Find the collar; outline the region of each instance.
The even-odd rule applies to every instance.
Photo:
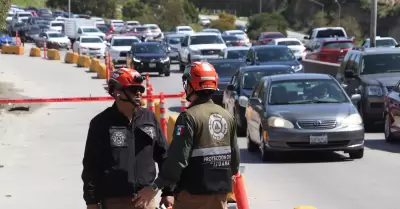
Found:
[[[113,112],[117,118],[123,120],[127,123],[130,123],[129,119],[119,110],[116,104],[116,102],[114,102],[111,108]],[[134,121],[142,115],[143,113],[142,107],[137,107],[133,114],[132,121]]]
[[[214,103],[210,97],[206,97],[204,98],[199,98],[194,101],[189,105],[188,109],[197,105],[203,104],[207,103],[214,104]]]

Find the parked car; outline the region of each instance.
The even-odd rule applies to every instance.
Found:
[[[156,72],[160,75],[170,76],[170,60],[165,49],[161,43],[157,42],[143,42],[139,43],[134,43],[131,48],[131,49],[128,53],[128,59],[130,59],[130,67],[136,70],[141,73],[146,72]]]
[[[364,153],[364,129],[362,119],[353,103],[358,101],[362,97],[359,94],[351,95],[351,99],[336,80],[332,76],[325,74],[299,74],[296,73],[292,74],[287,74],[267,76],[262,78],[257,85],[250,98],[243,96],[239,97],[239,103],[242,107],[246,107],[248,151],[253,152],[261,149],[262,160],[266,161],[273,160],[274,154],[290,151],[343,151],[349,154],[350,158],[355,159],[359,159],[363,157]]]

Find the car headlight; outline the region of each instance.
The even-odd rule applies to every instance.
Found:
[[[201,52],[198,50],[191,50],[191,54],[194,55],[201,55]]]
[[[140,62],[142,61],[136,58],[133,58],[133,61],[136,62]]]
[[[272,117],[268,118],[268,126],[278,128],[287,128],[289,129],[294,128],[294,125],[289,121],[279,117]]]
[[[169,57],[165,57],[167,58],[161,58],[161,61],[162,63],[169,62],[170,58],[169,60]]]
[[[294,66],[292,66],[292,69],[296,72],[300,71],[304,68],[303,67],[300,63],[300,65]]]
[[[368,96],[383,96],[383,91],[381,87],[379,86],[369,86],[366,88],[366,92]]]
[[[341,124],[343,125],[341,126],[354,126],[363,124],[363,122],[361,116],[358,114],[353,114],[351,115],[350,115],[342,120]]]

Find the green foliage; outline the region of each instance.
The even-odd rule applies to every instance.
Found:
[[[8,13],[8,8],[10,8],[11,2],[11,0],[0,0],[0,31],[4,31],[6,28],[6,20]]]
[[[196,7],[193,3],[188,0],[182,0],[184,12],[185,12],[186,20],[192,23],[197,23],[199,19],[199,13]]]
[[[159,19],[160,19],[159,23],[160,27],[164,29],[165,30],[170,30],[174,28],[176,26],[184,24],[187,22],[186,16],[184,8],[184,3],[180,0],[171,0],[169,1],[162,1],[161,6],[163,7],[163,11],[161,14]]]
[[[126,1],[122,8],[122,13],[124,20],[132,20],[138,17],[142,17],[148,15],[151,11],[149,7],[145,4],[140,1],[136,0],[130,0]]]
[[[39,8],[41,8],[45,7],[45,0],[12,0],[11,3],[11,4],[16,5],[23,7],[31,6]]]
[[[356,18],[351,16],[346,16],[342,18],[341,17],[340,24],[339,24],[339,20],[336,20],[331,23],[331,26],[340,26],[344,28],[348,36],[353,37],[354,37],[357,39],[361,38],[362,36],[362,32],[361,27]]]
[[[188,25],[196,32],[198,32],[202,30],[204,28],[202,26],[196,23],[192,23]]]
[[[211,28],[215,28],[221,31],[232,30],[234,30],[236,28],[235,24],[231,24],[233,23],[226,19],[218,19],[216,20],[212,20],[210,26]]]
[[[322,12],[319,12],[315,14],[311,24],[312,29],[313,28],[323,27],[327,26],[328,22],[327,16],[326,13]]]
[[[235,25],[236,17],[233,15],[226,13],[220,13],[219,15],[219,19],[223,20],[224,21],[228,22],[234,25]]]
[[[118,14],[117,10],[118,6],[117,0],[87,0],[83,1],[79,0],[71,0],[71,11],[74,13],[83,14],[87,14],[93,16],[103,17],[108,18],[115,18],[119,15]],[[67,11],[68,9],[68,5],[67,1],[63,0],[46,0],[46,6],[52,8],[58,8]]]
[[[249,17],[248,22],[248,35],[250,39],[254,39],[262,32],[279,32],[285,35],[287,34],[286,30],[288,29],[288,24],[284,17],[279,13],[275,12],[273,13],[263,13],[254,15]]]

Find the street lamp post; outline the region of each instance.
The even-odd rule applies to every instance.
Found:
[[[68,0],[68,18],[71,18],[71,0]]]
[[[320,6],[321,6],[322,13],[324,13],[324,4],[318,1],[314,0],[308,0],[311,2]]]
[[[341,26],[341,6],[339,2],[337,1],[339,0],[335,0],[335,2],[338,6],[338,16],[339,26]]]

